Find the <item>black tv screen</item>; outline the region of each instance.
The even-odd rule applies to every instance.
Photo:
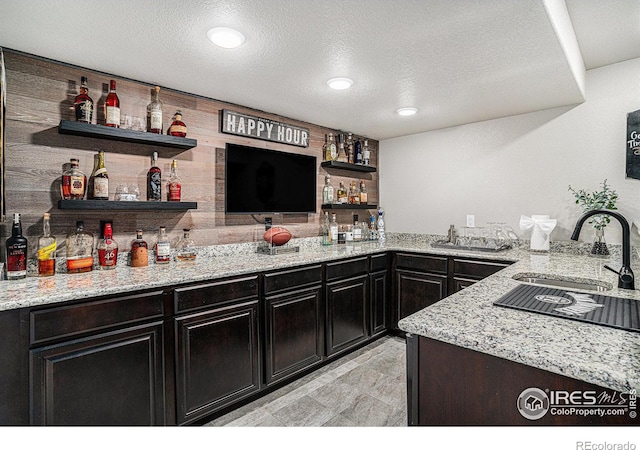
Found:
[[[227,143],[225,163],[225,212],[233,214],[288,213],[316,213],[316,182],[317,176],[316,157],[311,156],[257,148]]]

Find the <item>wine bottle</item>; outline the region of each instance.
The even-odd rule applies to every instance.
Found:
[[[118,96],[116,92],[116,80],[110,80],[110,89],[105,102],[105,113],[106,125],[112,127],[119,128],[120,124],[120,104]]]
[[[159,95],[160,87],[155,85],[152,96],[152,100],[147,107],[147,131],[152,133],[161,134],[163,133],[163,104],[159,99]]]
[[[161,201],[162,180],[161,169],[157,165],[157,161],[158,153],[153,151],[151,166],[147,173],[147,201]]]
[[[109,186],[109,180],[107,170],[105,166],[104,153],[103,151],[99,151],[97,168],[92,175],[93,181],[93,200],[108,200]]]

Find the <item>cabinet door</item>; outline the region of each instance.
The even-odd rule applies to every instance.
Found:
[[[396,274],[397,319],[399,320],[435,303],[447,296],[447,275],[429,274],[398,269],[397,268]]]
[[[387,330],[389,319],[389,297],[388,293],[389,287],[389,278],[387,269],[370,274],[370,280],[369,278],[370,288],[371,314],[371,322],[370,324],[371,336],[383,333]]]
[[[291,375],[322,360],[323,350],[323,329],[321,301],[321,285],[313,288],[276,296],[270,296],[265,299],[266,339],[265,345],[266,383],[269,384]]]
[[[258,333],[258,298],[254,300],[215,309],[174,319],[177,346],[176,351],[176,376],[177,420],[178,424],[187,423],[230,404],[259,390],[261,386],[260,379],[260,357]]]
[[[30,351],[31,391],[32,396],[31,424],[43,425],[164,425],[164,385],[162,351],[162,321],[149,324],[125,329],[41,348]]]
[[[368,313],[367,290],[368,274],[353,278],[326,284],[326,322],[327,354],[331,355],[347,349],[353,345],[363,341],[368,337]]]
[[[479,280],[469,279],[455,276],[451,279],[453,280],[452,287],[452,294],[461,290],[473,284]]]

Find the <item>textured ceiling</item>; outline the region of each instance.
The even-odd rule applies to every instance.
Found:
[[[330,0],[314,1],[292,0],[54,0],[0,0],[0,46],[14,49],[105,72],[192,93],[378,139],[383,139],[576,103],[584,101],[584,70],[640,56],[640,1],[631,0],[551,0]],[[230,26],[244,33],[248,41],[235,51],[217,48],[206,40],[206,31],[213,26]],[[333,91],[326,86],[326,79],[344,75],[356,80],[351,90]],[[413,117],[399,117],[394,111],[401,106],[416,106],[420,111]]]

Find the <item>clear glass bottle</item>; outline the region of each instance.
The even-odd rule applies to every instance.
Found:
[[[338,147],[338,152],[337,161],[342,162],[348,162],[348,160],[344,144],[343,142],[339,142]]]
[[[100,240],[97,245],[98,260],[100,269],[105,270],[115,269],[117,264],[118,250],[118,244],[113,238],[112,223],[106,223],[104,229],[104,238]]]
[[[148,267],[148,246],[147,242],[143,239],[142,230],[136,230],[136,239],[133,240],[131,244],[130,258],[130,262],[132,267]]]
[[[120,123],[120,104],[118,96],[116,92],[116,80],[110,80],[110,89],[104,104],[105,112],[105,121],[106,126],[114,127],[119,129]]]
[[[346,188],[345,187],[343,182],[342,181],[339,183],[339,187],[337,191],[337,200],[339,204],[347,204],[348,202],[348,193]]]
[[[106,167],[105,166],[105,160],[104,151],[99,151],[98,156],[98,163],[96,169],[92,175],[93,183],[93,195],[92,199],[97,200],[108,200],[109,196],[109,179]]]
[[[364,180],[360,180],[360,191],[359,195],[360,199],[360,204],[366,205],[368,202],[368,193],[366,189],[366,185]]]
[[[325,160],[330,161],[336,160],[338,157],[338,150],[333,133],[329,133],[328,136],[326,147],[325,158]]]
[[[181,180],[177,173],[177,160],[173,160],[171,164],[171,170],[169,178],[167,185],[167,201],[181,201]]]
[[[77,122],[91,123],[92,121],[93,108],[94,102],[88,94],[87,76],[82,76],[81,79],[80,93],[75,97],[74,104],[75,113]]]
[[[348,197],[348,203],[356,205],[360,204],[360,198],[358,190],[356,186],[356,182],[352,181],[350,185]]]
[[[74,158],[70,159],[70,167],[63,172],[61,184],[61,192],[63,200],[81,200],[85,197],[87,181],[86,176],[79,168],[79,160]]]
[[[332,240],[331,225],[329,221],[329,219],[328,212],[324,212],[324,222],[322,228],[322,245],[330,245],[332,244]]]
[[[159,232],[155,246],[155,263],[160,264],[165,264],[170,262],[170,241],[168,236],[166,233],[166,227],[160,227]]]
[[[22,227],[20,213],[14,213],[13,217],[11,237],[6,240],[6,253],[5,255],[7,280],[13,280],[26,278],[27,272],[27,251],[28,241],[22,234]]]
[[[376,219],[375,215],[371,215],[369,221],[369,237],[371,241],[376,241],[378,238],[378,234],[376,224]]]
[[[353,216],[353,241],[356,242],[361,242],[362,240],[362,230],[359,221],[359,217],[356,213]]]
[[[377,230],[378,237],[378,241],[382,244],[386,243],[385,226],[383,217],[384,211],[381,207],[378,211]]]
[[[354,146],[355,159],[355,163],[361,165],[363,164],[363,159],[362,146],[361,142],[359,138],[358,137],[355,141]]]
[[[43,277],[51,276],[55,275],[57,242],[56,237],[51,235],[50,226],[50,213],[44,213],[43,218],[43,234],[38,239],[38,248],[37,252],[38,266],[38,276]]]
[[[369,166],[370,164],[370,153],[369,144],[367,139],[365,139],[364,142],[362,151],[363,155],[363,165]]]
[[[93,267],[93,257],[94,239],[92,234],[84,230],[84,221],[77,221],[75,231],[68,234],[66,241],[66,264],[68,273],[79,273],[92,271]]]
[[[183,236],[179,240],[176,245],[176,256],[175,254],[176,261],[195,261],[197,254],[196,246],[194,240],[190,236],[190,228],[183,228]]]
[[[345,145],[347,157],[347,162],[351,164],[354,164],[355,160],[355,154],[353,137],[352,133],[348,133],[348,134]]]
[[[325,183],[323,189],[323,204],[333,204],[334,202],[334,189],[332,185],[331,184],[331,178],[329,174],[328,173],[325,177]]]
[[[163,134],[163,105],[159,98],[160,86],[155,86],[152,92],[152,98],[151,102],[147,105],[147,131],[152,133],[159,134]]]
[[[168,134],[172,136],[182,137],[186,137],[187,129],[186,124],[182,120],[182,115],[180,111],[176,111],[173,117],[172,122],[168,130]]]
[[[147,201],[161,201],[162,181],[162,177],[161,170],[157,164],[158,153],[153,151],[151,166],[147,173]]]
[[[337,218],[335,213],[332,213],[332,217],[330,225],[331,241],[332,244],[336,244],[338,241],[339,229],[339,225],[337,222]]]

